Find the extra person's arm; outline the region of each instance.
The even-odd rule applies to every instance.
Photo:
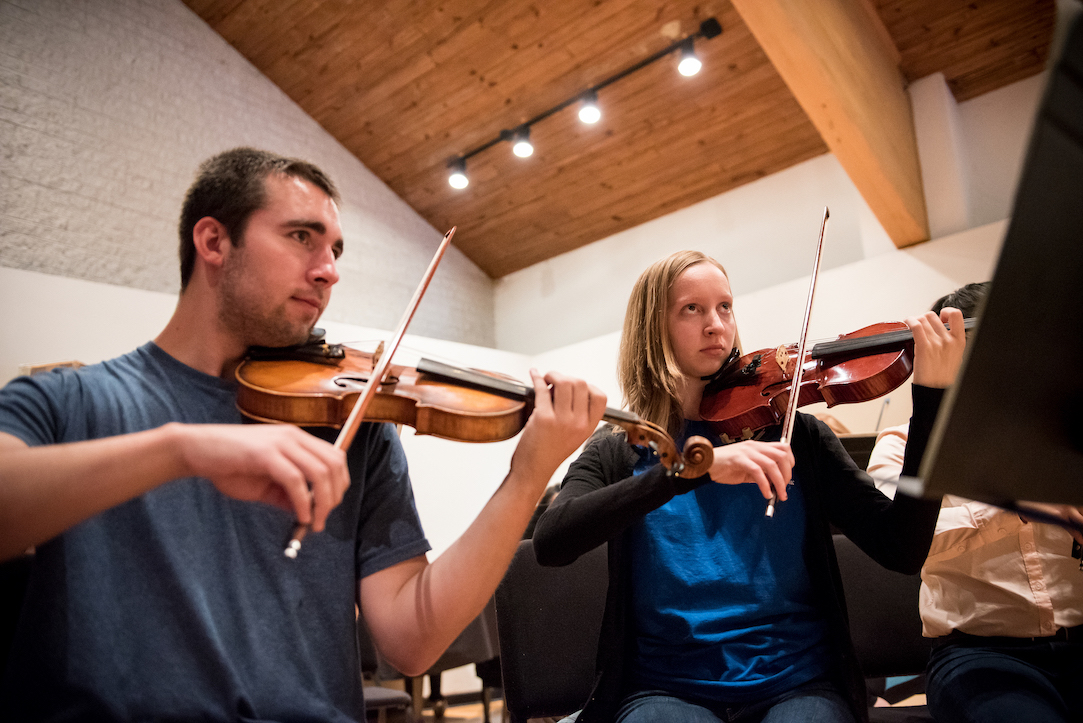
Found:
[[[1005,538],[1016,536],[1027,522],[1014,512],[984,503],[949,495],[944,498],[943,506],[940,510],[928,556],[929,562],[947,561],[985,545],[993,544]],[[886,478],[898,477],[901,473],[903,458],[902,450],[907,441],[907,430],[905,426],[878,438],[869,466],[870,472]],[[1083,520],[1080,509],[1062,505],[1036,505],[1029,503],[1048,513],[1077,521]]]
[[[513,456],[510,472],[470,527],[449,548],[430,564],[423,555],[366,576],[360,582],[361,610],[377,647],[390,664],[405,675],[421,675],[483,609],[506,571],[537,502],[560,463],[579,446],[596,427],[605,409],[605,395],[583,383],[554,375],[534,376],[536,405]],[[545,382],[553,383],[552,400]]]
[[[236,499],[267,502],[294,512],[301,522],[311,522],[316,531],[322,530],[328,513],[339,503],[349,483],[344,454],[326,442],[290,425],[193,425],[169,424],[151,430],[89,441],[31,447],[13,435],[0,433],[0,559],[11,559],[33,546],[43,543],[84,520],[175,479],[195,476],[209,478],[221,492]]]

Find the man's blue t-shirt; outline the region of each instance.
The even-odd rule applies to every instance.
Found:
[[[228,499],[204,478],[178,479],[86,520],[37,548],[30,583],[13,650],[0,690],[0,707],[15,719],[353,721],[365,718],[355,632],[357,579],[428,551],[409,485],[406,460],[392,426],[365,424],[347,454],[352,483],[340,505],[330,514],[324,533],[308,535],[296,561],[282,555],[294,523],[292,515],[271,506]],[[189,368],[150,342],[128,355],[90,367],[16,379],[0,392],[0,429],[33,446],[96,439],[156,428],[166,423],[240,423],[233,384]]]

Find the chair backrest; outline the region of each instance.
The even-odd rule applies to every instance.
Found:
[[[844,448],[860,469],[865,470],[868,464],[876,441],[876,434],[841,434],[838,437]]]
[[[458,667],[490,660],[499,656],[498,634],[494,599],[490,599],[482,611],[457,637],[449,647],[429,669],[426,674],[434,674]]]
[[[932,640],[923,637],[918,605],[920,576],[899,574],[883,568],[843,535],[833,535],[834,542],[844,586],[852,636],[858,658],[867,677],[881,677],[920,674],[924,672],[932,646]]]
[[[496,594],[497,615],[505,707],[512,723],[520,723],[532,717],[561,716],[578,710],[587,699],[593,687],[597,649],[608,584],[606,545],[598,547],[566,567],[546,568],[537,564],[531,540],[523,540]]]

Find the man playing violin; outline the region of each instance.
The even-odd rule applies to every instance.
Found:
[[[431,563],[412,497],[404,455],[391,425],[364,424],[348,452],[290,425],[240,425],[232,373],[250,345],[283,346],[303,342],[327,305],[343,245],[336,189],[320,169],[304,162],[242,147],[207,160],[185,199],[180,225],[182,289],[174,314],[157,339],[124,356],[89,367],[15,379],[0,394],[0,560],[36,549],[26,601],[0,691],[0,709],[20,720],[65,719],[290,720],[355,721],[365,717],[355,632],[357,604],[378,648],[393,666],[410,676],[424,672],[488,601],[509,562],[539,497],[559,463],[595,429],[605,407],[605,394],[579,380],[532,373],[537,400],[501,487],[458,541]],[[296,520],[312,526],[300,559],[287,560],[281,550]]]

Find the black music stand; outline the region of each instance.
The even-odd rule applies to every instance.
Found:
[[[1020,500],[1083,505],[1083,23],[1077,21],[1069,32],[1065,48],[1051,75],[1036,121],[1008,229],[979,326],[968,347],[961,376],[944,401],[917,480],[902,480],[901,490],[930,497],[950,494],[1006,506]]]

